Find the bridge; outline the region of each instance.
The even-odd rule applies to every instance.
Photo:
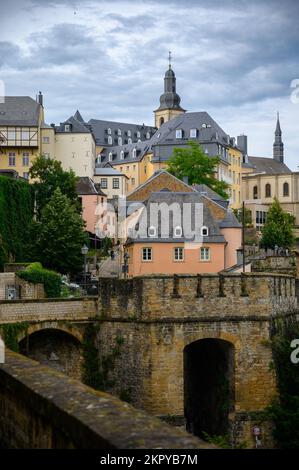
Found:
[[[211,434],[229,434],[235,444],[245,442],[248,447],[253,447],[252,426],[258,424],[262,429],[263,447],[272,447],[271,423],[265,420],[263,413],[277,392],[275,371],[270,366],[272,355],[269,340],[276,323],[298,317],[296,282],[293,276],[259,273],[207,275],[148,276],[126,280],[112,279],[100,279],[99,298],[69,299],[53,299],[0,302],[0,324],[24,323],[24,328],[20,327],[18,337],[20,352],[80,379],[82,359],[82,345],[88,324],[93,328],[93,345],[98,353],[98,364],[105,379],[104,384],[106,391],[129,401],[135,406],[174,424],[185,425],[189,431],[198,436],[202,436],[202,429]]]

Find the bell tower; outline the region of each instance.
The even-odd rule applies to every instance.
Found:
[[[155,127],[159,128],[164,123],[174,118],[185,111],[180,105],[181,98],[176,92],[176,77],[171,65],[171,52],[169,52],[169,67],[165,74],[164,81],[164,93],[160,97],[160,104],[159,108],[154,111],[155,117]]]

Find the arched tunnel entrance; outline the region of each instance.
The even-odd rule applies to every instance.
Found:
[[[39,362],[62,372],[81,381],[82,347],[82,346],[79,340],[72,335],[60,330],[54,329],[44,329],[33,333],[21,340],[19,344],[19,352]]]
[[[218,339],[202,339],[192,343],[185,347],[184,352],[184,404],[186,424],[187,430],[200,437],[204,437],[204,433],[211,435],[223,435],[228,433],[229,429],[229,424],[228,417],[234,406],[234,346],[230,343],[226,341]]]

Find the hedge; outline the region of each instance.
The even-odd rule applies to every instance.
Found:
[[[27,261],[26,257],[28,252],[27,242],[33,215],[34,199],[33,191],[31,185],[27,182],[22,181],[4,176],[0,176],[0,268],[3,268],[3,264],[7,261],[12,261],[17,260],[18,262]]]
[[[57,273],[53,271],[43,268],[40,262],[34,262],[29,265],[25,270],[18,271],[17,275],[21,278],[27,281],[35,284],[38,283],[43,283],[46,295],[49,298],[55,298],[60,297],[61,293],[61,276]]]

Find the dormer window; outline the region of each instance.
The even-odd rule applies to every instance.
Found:
[[[120,159],[123,160],[124,158],[124,151],[121,151],[120,154]]]
[[[136,158],[137,152],[136,148],[134,148],[132,152],[132,157],[135,158]]]
[[[64,131],[66,132],[70,132],[71,130],[71,125],[69,124],[65,124],[64,127]]]
[[[157,231],[156,227],[152,226],[150,226],[148,230],[148,236],[152,238],[152,237],[156,237],[157,235]]]
[[[131,131],[129,129],[127,132],[128,137],[131,137]]]
[[[207,236],[209,235],[209,231],[208,227],[204,226],[201,228],[201,236]]]
[[[119,137],[120,135],[121,137],[122,131],[121,133],[121,129],[118,129],[117,133]]]
[[[128,138],[128,144],[132,144],[132,139],[130,138]]]
[[[118,145],[121,146],[122,144],[122,138],[120,137],[118,137]]]
[[[111,128],[108,128],[107,132],[109,136],[110,134],[111,136]]]
[[[180,226],[176,226],[174,229],[174,237],[178,237],[178,238],[182,237],[182,227]]]
[[[112,136],[108,136],[108,144],[111,145],[112,145]]]
[[[140,131],[137,131],[137,138],[140,138]]]
[[[197,129],[190,129],[190,138],[196,138],[197,136]]]
[[[182,129],[177,129],[176,132],[176,139],[182,139],[183,135],[183,133]]]
[[[146,134],[146,139],[150,139],[150,134],[148,131]]]
[[[112,160],[112,152],[110,152],[108,158],[110,163]]]

